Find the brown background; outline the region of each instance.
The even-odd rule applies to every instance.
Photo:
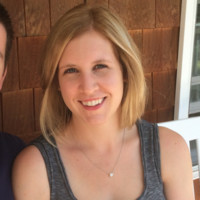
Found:
[[[0,0],[8,10],[11,16],[13,22],[15,33],[15,38],[13,42],[13,47],[8,67],[8,72],[0,99],[0,130],[16,135],[20,137],[27,142],[38,136],[40,132],[38,120],[40,107],[40,103],[42,98],[42,91],[40,87],[40,73],[39,60],[46,37],[49,32],[51,27],[62,14],[69,9],[81,3],[103,3],[117,11],[124,21],[127,27],[139,48],[142,54],[142,60],[149,90],[148,103],[144,118],[152,122],[161,122],[173,119],[177,62],[178,45],[180,21],[181,0],[95,0],[16,0]]]

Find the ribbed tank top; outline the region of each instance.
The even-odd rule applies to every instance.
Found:
[[[160,151],[158,129],[157,124],[149,123],[143,120],[139,120],[137,123],[137,126],[139,134],[141,146],[141,152],[143,165],[144,175],[144,182],[145,186],[142,195],[136,200],[164,200],[166,199],[164,195],[163,189],[163,185],[161,177],[160,158]],[[67,174],[67,169],[65,169],[59,153],[58,149],[49,144],[42,136],[31,143],[38,148],[42,155],[46,166],[48,178],[50,189],[50,200],[77,200],[73,193],[68,181]],[[53,143],[56,145],[55,140],[52,138]]]

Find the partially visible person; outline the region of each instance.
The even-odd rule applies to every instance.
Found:
[[[17,137],[13,135],[6,133],[0,132],[0,199],[5,200],[12,200],[14,199],[12,190],[11,179],[11,170],[13,162],[13,161],[18,153],[23,149],[25,145],[23,141]],[[8,59],[12,44],[13,35],[13,31],[11,21],[7,11],[6,10],[2,4],[0,4],[0,90],[1,90],[7,71],[7,65]]]
[[[40,124],[43,135],[22,151],[16,158],[13,169],[13,189],[16,200],[126,200],[130,199],[147,200],[194,200],[193,193],[192,170],[190,155],[186,144],[181,136],[170,130],[140,119],[145,107],[146,88],[144,75],[138,51],[121,20],[107,8],[99,7],[91,7],[83,5],[74,8],[63,15],[53,28],[47,40],[45,52],[43,59],[43,73],[42,77],[44,92],[40,117]]]

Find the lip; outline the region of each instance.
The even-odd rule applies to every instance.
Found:
[[[82,106],[87,110],[96,110],[98,109],[104,104],[106,97],[101,98],[89,99],[83,101],[79,101]]]

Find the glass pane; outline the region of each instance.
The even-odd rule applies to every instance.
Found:
[[[192,75],[193,76],[200,76],[200,24],[198,24],[196,25],[195,36],[194,46],[193,59]]]
[[[197,23],[200,23],[200,12],[198,12],[200,9],[200,2],[198,2],[197,7],[197,21],[196,19]]]
[[[192,72],[192,76],[200,76],[200,2],[198,2],[197,7],[196,25],[195,32],[195,36],[193,56],[193,63]]]
[[[196,102],[200,101],[200,85],[194,85],[192,86],[191,87],[191,91],[190,102]]]
[[[199,112],[192,114],[189,115],[189,117],[195,117],[200,116],[200,112],[198,113]]]
[[[195,140],[191,140],[193,141],[190,141],[190,149],[192,161],[192,166],[194,166],[198,164],[197,149],[196,141]]]
[[[200,69],[200,0],[198,0],[197,7],[196,23],[195,30],[194,47],[193,52],[193,56],[192,75],[191,84],[190,97],[190,101],[189,114],[197,114],[197,112],[199,116],[200,108]]]

